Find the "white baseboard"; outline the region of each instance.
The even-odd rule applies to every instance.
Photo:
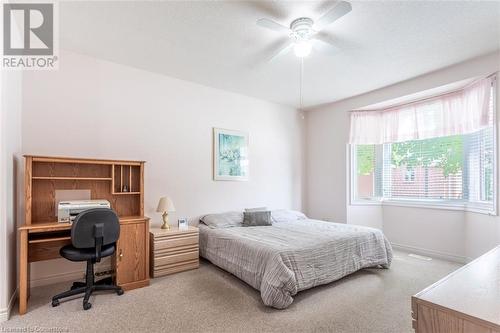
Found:
[[[63,282],[72,281],[72,282],[84,279],[85,272],[82,272],[82,269],[77,271],[73,271],[56,274],[53,274],[49,276],[45,276],[40,278],[32,279],[30,282],[30,287],[35,287],[48,285]]]
[[[427,256],[438,259],[441,259],[458,263],[465,264],[471,261],[471,259],[464,256],[459,256],[452,254],[447,253],[438,251],[425,249],[417,247],[399,244],[395,243],[391,243],[394,249],[398,249],[403,251],[417,254]]]
[[[10,314],[13,307],[17,298],[18,290],[17,288],[16,288],[11,297],[8,305],[7,308],[1,309],[0,310],[0,322],[2,322],[6,321],[10,318]]]

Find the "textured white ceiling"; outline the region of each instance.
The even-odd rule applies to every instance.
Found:
[[[60,3],[60,28],[61,48],[202,84],[293,106],[299,107],[299,61],[292,53],[271,63],[264,62],[285,39],[278,33],[260,28],[254,22],[261,17],[271,18],[288,26],[295,17],[306,16],[316,19],[336,3],[331,1],[280,2],[276,1],[179,1],[153,2],[82,1]],[[342,50],[335,55],[327,55],[315,51],[304,63],[303,107],[307,107],[343,99],[379,88],[500,49],[500,2],[440,1],[354,1],[353,11],[326,28]]]

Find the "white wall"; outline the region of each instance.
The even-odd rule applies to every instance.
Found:
[[[63,51],[60,57],[59,71],[26,71],[23,80],[23,114],[22,129],[24,153],[34,154],[146,160],[145,183],[145,210],[154,225],[160,225],[160,215],[154,211],[160,196],[170,195],[178,211],[171,215],[171,222],[180,217],[194,217],[202,214],[260,206],[302,209],[302,172],[303,120],[301,114],[295,109],[232,93],[227,92],[117,64]],[[250,138],[250,182],[212,181],[212,131],[213,127],[248,131]],[[70,263],[59,260],[32,266],[32,279],[46,279],[57,267],[60,273],[78,269]]]
[[[457,211],[438,209],[426,209],[391,206],[383,206],[383,230],[386,235],[393,244],[401,246],[418,253],[424,253],[432,256],[443,257],[461,262],[467,261],[468,254],[465,250],[465,215],[463,211]],[[483,235],[483,230],[479,232]]]
[[[0,322],[8,319],[10,312],[15,300],[17,281],[16,261],[17,257],[16,239],[17,231],[16,227],[19,222],[18,218],[23,208],[22,198],[23,194],[21,188],[22,184],[21,129],[22,95],[22,71],[0,71]],[[16,28],[13,38],[19,39],[20,35]]]
[[[386,206],[351,206],[349,202],[348,181],[346,166],[348,157],[346,145],[348,139],[349,125],[348,111],[384,101],[415,93],[465,79],[482,75],[487,75],[500,70],[500,54],[497,52],[462,63],[368,93],[330,104],[311,109],[306,112],[306,149],[308,158],[305,166],[307,180],[305,209],[309,215],[319,218],[327,218],[335,221],[367,225],[382,228],[387,237],[394,243],[434,255],[441,255],[461,261],[476,257],[500,243],[500,218],[478,214],[442,210]]]
[[[0,75],[0,197],[0,312],[0,321],[7,319],[9,309],[12,305],[14,292],[16,288],[16,260],[17,256],[16,247],[16,225],[17,221],[16,208],[20,202],[19,198],[23,194],[17,191],[17,180],[21,180],[20,172],[22,168],[21,149],[21,106],[22,100],[21,96],[22,76],[21,72],[14,72],[2,71]]]
[[[500,244],[500,216],[495,217],[470,213],[465,213],[465,251],[467,258],[474,258],[479,256],[495,246]]]
[[[306,184],[305,204],[306,210],[311,218],[330,220],[343,223],[347,222],[346,201],[346,141],[349,131],[349,120],[347,112],[305,111],[306,121],[306,176],[305,180]]]
[[[362,205],[356,206],[348,205],[347,210],[347,223],[365,226],[379,229],[383,229],[383,211],[380,205]]]

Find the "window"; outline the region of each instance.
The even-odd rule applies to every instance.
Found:
[[[488,109],[489,118],[488,125],[470,133],[435,137],[425,139],[373,144],[352,144],[352,198],[354,202],[380,201],[385,203],[419,205],[436,205],[491,213],[495,211],[495,176],[496,164],[494,116],[495,105],[493,85],[491,88]]]

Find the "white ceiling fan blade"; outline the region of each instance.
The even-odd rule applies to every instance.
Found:
[[[337,48],[339,48],[339,44],[340,42],[336,37],[331,35],[331,34],[324,32],[319,32],[315,34],[314,34],[312,38],[323,42],[329,44],[334,47]]]
[[[337,54],[340,50],[340,48],[327,39],[322,36],[318,35],[313,38],[313,46],[314,48],[319,50],[319,51],[328,55],[333,55]]]
[[[348,13],[352,10],[352,7],[350,3],[345,1],[340,1],[338,4],[329,11],[322,16],[322,17],[318,19],[315,25],[315,26],[318,31],[322,29]]]
[[[272,20],[266,18],[262,18],[256,21],[257,26],[258,25],[265,28],[279,32],[284,32],[289,33],[290,31],[290,29]]]
[[[273,62],[277,59],[287,54],[292,50],[294,43],[291,41],[288,42],[288,43],[275,54],[266,61],[269,63]]]

